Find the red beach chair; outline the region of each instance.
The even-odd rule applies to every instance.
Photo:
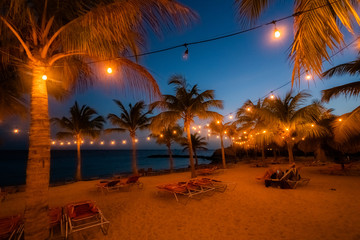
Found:
[[[196,186],[191,183],[187,182],[179,182],[177,183],[171,184],[167,184],[159,185],[156,187],[160,190],[165,191],[173,194],[177,202],[179,202],[178,194],[179,195],[188,196],[187,200],[192,197],[199,194],[205,192],[198,186]]]
[[[21,215],[17,215],[15,216],[8,217],[2,218],[0,220],[0,239],[16,240],[20,239],[21,236],[23,232],[24,226]]]
[[[136,185],[139,187],[137,188],[143,188],[143,183],[140,182],[139,179],[140,176],[136,175],[132,175],[134,176],[131,176],[125,179],[121,179],[119,185],[121,187],[130,187]]]
[[[100,226],[101,229],[104,235],[108,234],[109,222],[104,216],[102,212],[96,205],[94,201],[86,201],[68,204],[65,208],[66,219],[66,223],[65,236],[67,238],[69,234],[79,231],[94,227]]]
[[[119,190],[120,186],[119,187],[120,180],[111,180],[113,181],[101,182],[98,184],[97,185],[98,189],[99,189],[103,192],[105,191],[110,192]]]

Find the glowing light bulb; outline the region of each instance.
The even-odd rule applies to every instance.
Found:
[[[104,141],[102,141],[101,140],[100,145],[104,145]]]
[[[71,142],[67,142],[67,145],[71,145]]]
[[[54,141],[52,141],[52,145],[55,145],[56,142]]]
[[[341,122],[342,120],[342,118],[339,118],[338,121]]]
[[[108,66],[107,71],[110,75],[112,73],[112,69],[113,68],[109,67]]]
[[[280,35],[280,31],[276,28],[275,27],[274,34],[275,38],[279,38],[281,34]]]
[[[147,140],[150,141],[150,137],[147,137]]]
[[[312,124],[311,123],[311,127],[314,127],[316,125]]]
[[[311,74],[308,73],[308,71],[306,71],[306,77],[305,75],[306,80],[310,80],[311,78]]]
[[[266,133],[266,130],[264,130],[263,133]]]
[[[115,141],[111,141],[111,145],[115,145]]]
[[[160,134],[160,138],[164,137],[163,136],[163,134]]]
[[[229,119],[233,119],[233,117],[230,113],[229,118]]]
[[[174,129],[173,134],[177,134],[177,131],[175,130]]]
[[[14,128],[13,133],[18,134],[19,133],[19,129],[15,129]]]
[[[62,141],[60,144],[61,146],[65,144],[63,143]]]
[[[139,142],[138,141],[138,139],[135,139],[135,143]]]
[[[43,74],[45,75],[42,75],[42,79],[45,80],[47,80],[47,75]]]
[[[247,111],[251,111],[251,108],[249,107],[248,106]]]
[[[90,141],[91,146],[94,142],[92,141]]]
[[[215,122],[218,124],[220,124],[220,121]]]
[[[270,99],[274,99],[275,97],[272,93],[270,96]]]
[[[122,144],[126,144],[126,140],[124,140],[123,139]]]
[[[216,137],[219,138],[219,136]]]

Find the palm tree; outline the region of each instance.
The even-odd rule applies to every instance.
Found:
[[[214,100],[214,90],[207,90],[201,93],[197,85],[195,85],[191,88],[187,86],[186,80],[182,76],[176,75],[169,79],[169,85],[175,85],[175,95],[163,95],[163,99],[152,104],[153,107],[159,107],[165,110],[164,111],[155,116],[153,121],[155,125],[163,125],[169,122],[176,122],[181,119],[184,121],[184,129],[187,134],[188,144],[192,146],[191,137],[190,126],[196,116],[201,119],[214,118],[220,118],[220,114],[209,110],[211,107],[220,108],[224,107],[221,100]],[[192,147],[189,146],[189,158],[191,170],[191,177],[196,177],[195,171]]]
[[[51,121],[66,131],[61,131],[56,134],[57,138],[61,139],[66,138],[75,138],[77,146],[77,167],[75,180],[79,181],[82,179],[81,170],[82,166],[81,161],[81,154],[80,147],[83,140],[86,135],[92,138],[95,138],[99,136],[105,122],[104,118],[101,116],[93,116],[98,113],[93,109],[85,105],[83,105],[80,109],[76,100],[75,103],[70,109],[70,118],[65,117],[59,118],[52,118]]]
[[[292,77],[292,84],[296,77],[300,82],[300,76],[303,71],[310,71],[320,76],[322,72],[322,64],[323,60],[330,60],[328,49],[334,51],[342,46],[344,42],[344,37],[340,30],[342,26],[341,25],[345,26],[347,30],[353,34],[353,21],[360,25],[360,19],[357,12],[358,2],[353,0],[331,1],[315,0],[311,1],[305,0],[294,0],[294,40],[291,47],[290,57],[294,65]],[[269,6],[276,1],[264,0],[252,1],[254,0],[235,0],[236,5],[241,23],[254,23]]]
[[[226,134],[229,138],[231,142],[231,146],[233,150],[235,159],[235,164],[238,160],[237,151],[237,147],[235,143],[236,140],[235,139],[240,135],[237,127],[237,123],[235,121],[233,122],[229,122],[229,124],[226,130]]]
[[[125,108],[123,104],[118,100],[112,100],[117,104],[121,111],[119,115],[112,114],[108,114],[108,118],[113,126],[117,126],[117,128],[109,128],[104,131],[108,133],[117,132],[123,132],[128,131],[132,142],[132,170],[134,175],[138,175],[137,163],[136,152],[136,131],[140,129],[144,129],[148,128],[150,124],[150,120],[147,115],[151,113],[150,111],[143,112],[145,108],[145,104],[142,100],[134,104],[136,105],[129,104],[129,111]]]
[[[265,99],[264,108],[256,109],[253,110],[267,123],[276,127],[277,129],[276,134],[280,136],[283,142],[286,143],[289,156],[289,162],[294,162],[293,149],[294,145],[305,137],[323,136],[327,130],[321,126],[316,124],[321,114],[323,109],[319,102],[316,101],[309,105],[302,107],[305,102],[311,95],[304,91],[301,91],[295,95],[294,95],[293,91],[289,91],[283,99],[276,97],[273,99]]]
[[[226,168],[225,149],[224,150],[223,138],[225,133],[225,135],[227,134],[227,130],[230,124],[231,123],[227,123],[223,124],[221,120],[217,120],[210,122],[210,123],[208,127],[211,131],[212,135],[214,133],[219,135],[221,148],[222,158],[222,162],[223,168]]]
[[[198,166],[198,163],[197,150],[209,150],[205,147],[207,144],[206,140],[205,142],[205,137],[201,137],[198,133],[193,133],[195,134],[191,134],[191,138],[192,148],[195,158],[195,165]],[[186,139],[188,138],[183,138],[181,145],[184,147],[183,150],[184,151],[189,149],[189,141]]]
[[[333,127],[334,135],[334,139],[338,144],[343,145],[348,143],[350,139],[355,137],[360,134],[359,120],[360,122],[360,107],[357,107],[352,111],[343,115],[338,118],[338,121],[334,121]],[[355,96],[359,96],[360,92],[360,81],[354,82],[328,89],[322,91],[322,101],[329,102],[333,98],[337,97],[340,95],[344,95],[347,97]],[[323,77],[328,78],[338,75],[349,74],[350,76],[359,75],[360,73],[360,57],[356,60],[348,63],[341,64],[330,69],[323,73]]]
[[[246,101],[241,108],[239,108],[236,114],[236,124],[240,124],[240,130],[250,136],[249,140],[254,141],[255,145],[259,144],[260,146],[262,156],[262,160],[265,161],[265,145],[266,145],[274,141],[274,135],[270,125],[257,113],[265,108],[265,101],[261,101],[260,98],[255,105],[250,99]],[[258,154],[255,148],[255,156]]]
[[[62,87],[68,90],[82,89],[91,83],[89,76],[95,68],[90,65],[96,60],[113,59],[112,64],[120,65],[128,86],[134,90],[144,90],[151,95],[159,95],[160,92],[155,80],[145,68],[129,60],[126,56],[138,54],[145,42],[147,30],[151,29],[159,34],[163,31],[187,25],[193,21],[196,16],[190,9],[172,0],[132,0],[126,1],[104,0],[69,0],[55,1],[45,0],[41,1],[29,0],[2,0],[0,4],[1,13],[0,20],[0,49],[2,56],[0,62],[1,66],[16,66],[16,71],[21,74],[23,80],[30,82],[31,88],[30,112],[29,153],[27,167],[26,190],[25,235],[26,239],[47,239],[49,232],[47,228],[49,220],[47,215],[50,162],[50,126],[48,112],[48,93],[58,93]],[[46,74],[48,81],[42,79]]]
[[[24,117],[27,113],[26,102],[22,95],[24,90],[19,78],[18,77],[13,66],[4,66],[0,65],[0,72],[3,74],[0,74],[0,124],[4,118],[11,116],[18,115]]]
[[[176,125],[165,127],[167,126],[163,127],[160,131],[153,131],[153,132],[150,136],[156,139],[156,143],[159,144],[165,144],[168,150],[169,158],[170,171],[173,172],[173,168],[174,164],[171,148],[171,147],[174,142],[180,142],[183,134],[183,130],[178,124],[174,124]]]

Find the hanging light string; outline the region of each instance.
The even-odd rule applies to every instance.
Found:
[[[303,11],[299,11],[291,15],[281,18],[262,24],[243,30],[228,34],[218,36],[218,37],[209,38],[202,40],[196,41],[180,44],[165,48],[157,50],[126,56],[124,57],[132,58],[144,56],[168,51],[178,48],[184,48],[188,49],[188,46],[192,45],[196,45],[206,43],[223,39],[228,38],[235,36],[252,31],[265,26],[269,25],[274,24],[278,22],[286,20],[290,18],[294,18],[300,15],[308,12],[315,11],[318,9],[326,7],[336,3],[343,0],[337,0],[330,3],[329,3]],[[88,62],[86,63],[89,64],[96,63],[100,62],[116,60],[120,58],[121,57],[114,57],[116,58],[111,58],[103,60],[96,60]],[[53,67],[61,67],[63,66],[58,66],[54,65]]]

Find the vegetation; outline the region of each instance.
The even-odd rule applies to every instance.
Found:
[[[182,137],[183,133],[183,129],[177,124],[173,125],[169,125],[167,128],[166,126],[161,128],[159,132],[158,128],[157,131],[153,129],[153,133],[150,136],[155,139],[157,144],[165,144],[168,150],[169,158],[169,166],[171,173],[173,170],[174,166],[174,162],[171,149],[172,144],[176,142],[181,142]]]
[[[31,86],[30,95],[30,111],[29,154],[27,166],[25,226],[25,238],[38,240],[47,239],[49,234],[48,227],[49,220],[47,215],[50,162],[50,128],[48,112],[48,93],[58,95],[63,88],[68,92],[77,88],[82,89],[91,84],[90,77],[92,70],[88,60],[115,59],[112,63],[121,66],[129,87],[132,87],[135,91],[144,90],[151,95],[159,95],[160,92],[155,80],[145,68],[124,57],[129,53],[136,55],[145,43],[147,30],[151,29],[158,33],[165,29],[179,28],[192,22],[197,17],[192,11],[175,1],[165,0],[132,0],[128,1],[82,0],[44,1],[5,0],[0,2],[0,8],[2,13],[0,17],[0,48],[2,56],[0,62],[1,67],[16,66],[16,71],[26,85]],[[41,79],[46,73],[48,81]]]
[[[137,102],[135,105],[129,104],[129,111],[125,108],[123,104],[118,100],[114,100],[120,109],[120,115],[113,114],[109,114],[107,118],[109,119],[112,125],[117,126],[117,128],[109,128],[104,131],[108,133],[119,132],[123,132],[128,131],[132,142],[132,170],[134,175],[138,175],[137,163],[136,152],[136,141],[137,143],[136,135],[136,131],[139,130],[148,128],[150,124],[150,120],[148,116],[152,111],[148,111],[144,112],[145,107],[145,103],[142,101]]]
[[[207,146],[207,142],[205,141],[205,137],[201,137],[198,133],[193,133],[195,134],[191,134],[191,138],[192,148],[195,158],[195,166],[198,166],[198,161],[197,150],[209,150],[205,147]],[[187,138],[183,138],[181,144],[183,147],[184,145],[183,151],[188,150],[189,148],[189,140],[188,142]]]
[[[163,95],[163,99],[152,104],[153,107],[158,107],[164,110],[164,111],[155,116],[153,121],[154,125],[160,126],[170,122],[176,122],[181,119],[184,121],[184,129],[187,135],[189,150],[191,173],[191,177],[196,177],[193,155],[193,150],[191,140],[191,136],[190,127],[193,122],[195,117],[202,119],[213,118],[220,118],[220,114],[209,110],[211,108],[222,108],[223,106],[222,101],[214,99],[214,90],[207,90],[201,93],[197,85],[189,88],[184,77],[176,75],[169,79],[169,85],[174,85],[175,89],[175,95]]]
[[[82,179],[81,168],[81,153],[80,148],[85,136],[88,136],[92,138],[95,138],[99,136],[105,122],[104,118],[101,116],[93,116],[98,113],[93,109],[85,105],[83,105],[80,109],[76,100],[75,103],[70,109],[70,118],[65,117],[59,118],[52,118],[51,121],[55,124],[66,131],[61,131],[56,134],[57,138],[61,139],[68,138],[73,138],[76,140],[77,148],[77,167],[75,180],[79,181]]]
[[[316,75],[320,76],[322,72],[322,64],[323,60],[330,60],[329,50],[333,52],[338,48],[342,47],[344,40],[342,32],[340,30],[343,25],[350,33],[354,34],[353,22],[360,24],[360,19],[357,12],[358,2],[350,0],[335,1],[331,1],[316,0],[312,1],[304,0],[294,0],[294,21],[293,25],[294,33],[294,40],[290,49],[290,57],[294,65],[292,76],[292,84],[297,78],[300,83],[301,72],[308,71],[312,72]],[[262,0],[257,1],[249,0],[235,0],[236,7],[240,20],[244,25],[248,23],[253,24],[268,7],[276,1]]]
[[[223,168],[226,168],[225,149],[224,150],[223,137],[227,134],[227,130],[230,124],[231,123],[227,123],[223,124],[221,120],[215,120],[210,123],[208,128],[210,129],[212,134],[218,134],[218,135],[220,139],[221,150],[222,158],[222,162]]]

